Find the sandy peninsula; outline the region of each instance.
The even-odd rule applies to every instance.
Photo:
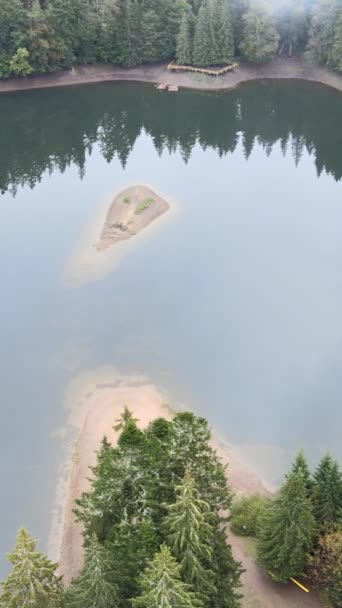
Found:
[[[171,419],[176,411],[168,405],[168,398],[161,388],[156,387],[145,376],[122,376],[112,367],[104,367],[80,374],[69,386],[66,395],[66,405],[69,414],[68,423],[78,435],[66,464],[66,475],[60,486],[57,498],[58,504],[55,513],[56,517],[50,539],[50,556],[59,561],[61,572],[67,585],[79,572],[83,562],[82,527],[75,520],[73,509],[75,499],[89,488],[90,467],[96,463],[96,452],[104,435],[115,445],[119,434],[112,428],[126,404],[139,421],[139,426],[144,429],[151,421],[160,416]],[[304,594],[294,585],[277,585],[258,568],[243,538],[236,536],[230,532],[229,538],[235,557],[241,561],[246,570],[242,577],[242,591],[244,595],[241,606],[245,608],[259,607],[268,608],[321,608],[320,600],[315,593]],[[230,485],[236,495],[256,493],[262,495],[270,495],[271,490],[256,473],[240,462],[231,446],[217,437],[214,431],[213,445],[221,459],[228,467],[227,472]],[[177,404],[176,409],[184,409],[184,405]]]
[[[79,573],[83,558],[81,525],[75,522],[73,508],[75,499],[89,488],[89,467],[96,463],[96,452],[104,435],[115,445],[119,434],[112,429],[115,421],[119,417],[126,404],[139,421],[140,428],[146,428],[151,421],[160,416],[171,419],[175,412],[168,404],[167,395],[142,376],[121,376],[111,368],[104,368],[82,374],[69,386],[66,402],[69,412],[69,425],[80,430],[78,438],[74,445],[67,482],[64,487],[64,496],[62,491],[57,499],[64,505],[59,515],[60,526],[54,526],[54,533],[57,537],[51,539],[50,550],[60,562],[60,571],[67,584]],[[228,466],[229,481],[235,493],[252,493],[269,494],[268,488],[256,474],[241,464],[235,456],[232,448],[223,441],[215,438],[212,443],[222,459]],[[56,555],[56,543],[60,545],[59,555]]]

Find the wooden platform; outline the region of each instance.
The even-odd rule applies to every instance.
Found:
[[[184,66],[185,65],[179,65],[173,62],[171,62],[167,67],[168,70],[173,71],[185,71],[189,72],[200,73],[212,76],[219,76],[227,73],[233,70],[238,67],[237,63],[230,64],[219,68],[206,68],[196,67],[188,65]]]

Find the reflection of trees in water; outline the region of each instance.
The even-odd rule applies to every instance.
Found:
[[[250,155],[256,143],[264,148],[266,154],[270,154],[274,145],[279,142],[284,155],[291,153],[297,166],[305,149],[314,156],[318,175],[324,170],[338,180],[342,178],[342,96],[334,91],[310,83],[260,82],[247,85],[233,92],[219,94],[183,92],[173,95],[158,92],[148,86],[129,84],[124,86],[114,85],[27,93],[15,96],[3,97],[0,101],[0,187],[2,192],[9,190],[15,194],[18,186],[27,184],[32,188],[41,178],[43,173],[57,168],[62,172],[71,164],[77,165],[82,176],[85,170],[86,155],[91,153],[93,145],[97,143],[105,159],[110,162],[116,154],[124,166],[142,129],[150,135],[158,153],[179,150],[185,162],[190,158],[194,144],[199,143],[203,149],[212,148],[221,156],[234,151],[240,136],[246,158]]]

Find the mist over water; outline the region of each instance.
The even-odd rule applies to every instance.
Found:
[[[17,526],[24,524],[46,543],[58,469],[64,453],[66,414],[62,403],[67,385],[79,372],[108,364],[127,374],[144,373],[168,392],[171,403],[183,403],[207,417],[213,426],[270,480],[277,482],[297,448],[304,447],[313,464],[327,448],[340,460],[342,329],[339,316],[342,308],[342,95],[310,83],[252,83],[230,93],[160,93],[146,85],[118,84],[25,93],[0,98],[0,165],[1,211],[0,236],[2,290],[0,355],[2,423],[0,429],[1,473],[6,499],[1,502],[1,572],[7,569],[2,555],[12,546]],[[114,271],[99,281],[76,288],[65,287],[62,277],[70,253],[99,206],[121,187],[140,182],[150,184],[178,202],[178,215],[129,251]]]

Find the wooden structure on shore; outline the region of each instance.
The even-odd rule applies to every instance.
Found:
[[[171,62],[167,67],[168,70],[173,71],[185,71],[189,72],[200,73],[212,76],[220,76],[233,70],[238,67],[237,63],[230,64],[225,66],[221,68],[204,68],[196,67],[188,65],[182,66],[184,65],[179,65],[173,62]]]

